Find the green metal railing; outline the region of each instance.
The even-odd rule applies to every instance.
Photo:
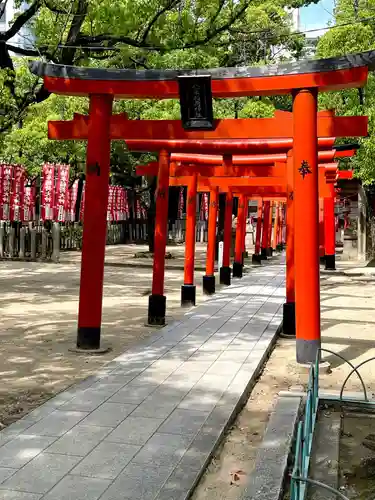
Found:
[[[321,348],[318,352],[315,363],[312,363],[310,368],[307,393],[304,416],[298,425],[295,446],[295,450],[294,465],[291,477],[290,492],[290,500],[306,500],[307,485],[310,484],[335,494],[337,498],[344,500],[349,500],[343,493],[319,481],[314,480],[308,477],[313,441],[315,424],[316,422],[319,404],[319,364],[321,357],[321,352],[326,352],[338,357],[345,362],[351,367],[351,371],[345,379],[342,385],[339,396],[331,395],[322,399],[326,402],[337,403],[350,403],[361,404],[364,409],[369,409],[374,412],[375,406],[374,400],[369,401],[364,381],[358,369],[369,362],[375,361],[375,357],[372,357],[355,366],[351,362],[341,355],[330,350]],[[347,383],[350,378],[355,372],[358,377],[362,387],[364,399],[362,400],[347,398],[343,397],[344,390]]]
[[[306,404],[305,408],[304,417],[298,424],[297,434],[295,448],[295,461],[291,479],[291,500],[304,500],[306,495],[306,490],[313,439],[315,425],[318,408],[319,396],[319,364],[320,354],[315,363],[311,365],[309,375]]]

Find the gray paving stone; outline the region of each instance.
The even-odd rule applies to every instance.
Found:
[[[102,479],[87,477],[67,475],[51,490],[43,497],[43,500],[98,500],[103,493],[111,483],[111,481]]]
[[[41,453],[2,484],[3,488],[8,489],[43,494],[47,492],[78,463],[81,457],[75,457],[64,455],[55,455],[47,453]],[[0,498],[1,496],[1,488],[0,490]]]
[[[187,360],[189,361],[186,361],[180,366],[176,372],[178,374],[190,375],[193,371],[194,372],[202,374],[206,372],[210,367],[212,365],[213,361],[193,361]]]
[[[187,376],[185,371],[183,369],[180,373],[179,369],[166,379],[160,387],[160,393],[164,390],[168,390],[172,395],[174,391],[181,394],[185,394],[202,378],[202,374],[199,372],[192,372]]]
[[[16,472],[17,472],[18,469],[14,469],[5,467],[0,467],[0,484],[1,484]]]
[[[2,490],[1,493],[1,499],[4,500],[41,500],[42,496],[43,495],[29,493],[19,492],[11,490]]]
[[[107,442],[105,441],[101,443],[80,462],[80,464],[71,471],[71,475],[77,475],[107,479],[115,479],[132,459],[141,447],[127,444]]]
[[[53,400],[48,402],[33,410],[25,416],[22,420],[17,422],[24,421],[26,425],[28,423],[29,423],[28,427],[30,427],[34,421],[34,423],[49,415],[61,406],[61,403],[54,404]],[[25,424],[24,429],[28,428]]]
[[[207,375],[211,374],[216,375],[232,377],[238,372],[241,367],[242,363],[240,363],[233,361],[220,361],[218,360],[213,363],[211,367],[207,370]]]
[[[156,433],[150,439],[143,447],[133,460],[134,463],[142,463],[148,466],[153,465],[165,465],[173,468],[180,460],[186,451],[192,439],[187,436]]]
[[[131,404],[109,403],[105,402],[81,421],[81,425],[86,425],[104,427],[110,427],[114,428],[124,420],[128,415],[132,413],[137,406]]]
[[[142,383],[138,382],[131,382],[122,389],[110,398],[107,402],[120,403],[135,404],[139,404],[151,394],[160,384],[158,383],[146,382]]]
[[[244,350],[232,349],[230,346],[233,344],[230,344],[228,348],[223,352],[220,355],[217,361],[219,362],[228,361],[239,363],[243,363],[248,356],[249,355],[249,351]]]
[[[84,457],[110,433],[112,428],[107,427],[89,426],[84,425],[82,420],[82,424],[78,424],[65,434],[54,442],[45,452]]]
[[[155,392],[141,403],[134,411],[131,415],[133,417],[144,417],[161,419],[165,419],[177,406],[180,402],[183,396],[177,395],[165,394],[162,392],[155,391]]]
[[[23,433],[29,428],[33,425],[34,421],[30,421],[25,419],[21,419],[5,428],[0,433],[0,446],[1,446],[10,440],[14,437]]]
[[[42,436],[22,435],[22,434],[15,437],[10,441],[0,447],[0,467],[20,468],[30,461],[49,446],[56,438],[54,437]]]
[[[77,424],[81,420],[89,414],[87,412],[69,411],[64,411],[59,409],[35,423],[34,425],[27,429],[27,433],[31,435],[50,436],[61,436]]]
[[[208,417],[208,412],[203,412],[191,410],[176,409],[160,427],[158,431],[160,433],[183,435],[194,438]]]
[[[153,500],[172,471],[170,466],[156,465],[151,464],[146,467],[142,464],[130,463],[117,478],[103,495],[100,500],[122,500],[126,499],[133,500]]]
[[[163,422],[163,419],[139,417],[135,417],[129,416],[106,437],[105,441],[138,445],[142,445],[147,442],[149,438],[153,435]]]
[[[213,363],[222,353],[221,351],[215,351],[211,352],[203,351],[198,350],[189,360],[189,362],[209,362]]]
[[[104,393],[96,392],[91,392],[91,389],[90,392],[84,392],[83,394],[76,397],[64,404],[59,408],[62,411],[71,411],[86,412],[90,412],[94,410],[98,407],[112,395]],[[114,390],[112,394],[118,391]],[[120,386],[116,389],[119,390]]]
[[[187,395],[177,407],[181,409],[204,411],[211,411],[215,406],[221,397],[231,379],[228,377],[219,377],[215,375],[205,375],[199,382]]]

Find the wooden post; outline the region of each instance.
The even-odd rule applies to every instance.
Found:
[[[242,278],[243,272],[243,244],[244,238],[243,233],[245,229],[246,219],[245,213],[246,197],[245,195],[240,195],[238,203],[237,220],[236,234],[235,249],[235,257],[233,265],[233,277]]]
[[[203,292],[206,294],[215,294],[215,276],[214,271],[215,261],[216,239],[216,230],[218,207],[218,189],[214,187],[210,192],[209,208],[208,231],[207,258],[206,256],[206,274],[203,278]]]
[[[185,247],[185,262],[184,283],[181,288],[181,305],[186,306],[196,305],[196,288],[194,284],[194,268],[195,254],[196,232],[196,208],[197,186],[198,177],[196,173],[190,177],[187,189],[187,215],[186,224]]]
[[[295,92],[293,101],[294,157],[294,191],[295,199],[294,203],[295,217],[295,290],[296,312],[296,356],[299,363],[310,363],[315,361],[321,345],[320,318],[319,234],[318,193],[317,131],[317,91],[312,89],[304,89]]]
[[[275,221],[273,231],[272,247],[275,251],[276,250],[278,249],[278,245],[279,221],[279,204],[277,203],[275,203]]]
[[[233,196],[230,190],[226,194],[225,216],[224,223],[224,237],[223,260],[223,265],[220,270],[220,283],[226,285],[230,285],[231,283],[230,251],[231,250],[232,230],[232,223],[233,201]]]
[[[103,285],[106,237],[108,188],[110,161],[110,125],[113,97],[106,95],[91,95],[90,100],[89,123],[87,150],[87,160],[84,216],[79,304],[77,343],[77,348],[85,350],[96,350],[100,349]]]
[[[257,219],[256,230],[255,249],[254,253],[252,257],[252,263],[257,264],[261,264],[261,254],[260,256],[261,248],[261,242],[262,222],[263,204],[262,200],[259,200],[258,203]]]
[[[164,294],[165,263],[168,223],[168,202],[169,180],[169,153],[165,150],[161,150],[159,154],[159,166],[156,195],[156,210],[154,240],[154,256],[153,269],[152,292],[149,298],[148,311],[148,323],[151,325],[165,325],[166,303],[166,298]]]
[[[267,255],[272,257],[273,253],[272,243],[272,239],[273,219],[274,203],[272,202],[270,202],[269,222],[268,231],[267,249],[268,253]]]
[[[261,258],[263,259],[267,259],[268,253],[269,255],[268,248],[268,236],[269,228],[270,206],[270,201],[266,201],[264,202],[263,211],[262,238],[261,249]]]
[[[244,260],[247,256],[246,247],[246,231],[247,227],[248,207],[248,198],[244,196],[244,207],[245,205],[244,212],[243,226],[242,243],[242,261],[244,265]]]
[[[296,328],[295,315],[295,285],[294,248],[294,168],[292,151],[289,151],[287,155],[287,191],[286,214],[286,302],[283,306],[283,333],[288,336],[295,337]]]
[[[320,198],[319,199],[319,253],[320,263],[324,264],[325,262],[325,226],[324,203],[324,199]]]
[[[329,185],[331,192],[331,196],[324,199],[324,233],[325,255],[325,270],[335,270],[335,245],[336,241],[335,234],[336,236],[335,223],[335,194],[333,185]]]

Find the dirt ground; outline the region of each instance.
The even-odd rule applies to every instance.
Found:
[[[248,476],[254,467],[257,449],[261,442],[268,422],[269,416],[276,402],[278,393],[283,390],[288,390],[291,386],[306,385],[307,373],[295,364],[295,346],[294,341],[280,338],[277,343],[252,394],[205,473],[193,495],[193,500],[240,500]],[[342,276],[339,270],[336,275],[322,275],[321,297],[322,305],[322,323],[323,347],[341,354],[355,365],[375,355],[375,276]],[[337,392],[351,369],[339,359],[327,353],[323,356],[331,365],[332,373],[320,375],[320,388]],[[360,372],[365,381],[369,396],[373,395],[375,378],[375,361],[361,367]],[[359,391],[361,386],[354,375],[347,385],[347,391]]]
[[[61,263],[57,265],[50,263],[4,261],[0,263],[0,378],[0,429],[18,419],[56,393],[96,372],[102,365],[120,354],[134,343],[155,333],[155,328],[146,327],[148,298],[151,292],[152,262],[149,258],[141,264],[149,267],[133,267],[140,259],[133,258],[135,252],[144,251],[146,247],[134,245],[107,247],[104,286],[102,343],[112,349],[102,357],[71,353],[68,349],[75,346],[76,336],[80,271],[80,254],[75,252],[61,254]],[[185,313],[180,304],[180,288],[183,281],[183,247],[168,247],[175,258],[167,262],[165,287],[167,298],[167,321],[171,322]],[[196,271],[197,301],[204,300],[201,287],[203,271]],[[201,267],[205,257],[205,246],[197,246],[197,265]]]

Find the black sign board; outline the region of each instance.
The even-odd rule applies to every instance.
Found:
[[[214,129],[213,116],[213,110],[211,84],[211,76],[178,76],[180,100],[181,118],[184,130],[210,130]]]

